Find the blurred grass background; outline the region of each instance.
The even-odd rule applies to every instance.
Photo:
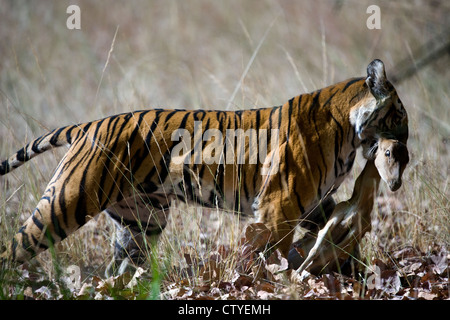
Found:
[[[121,1],[50,1],[0,0],[0,155],[4,159],[32,139],[55,127],[87,121],[122,112],[158,107],[217,109],[239,109],[280,105],[292,97],[355,76],[365,76],[367,64],[375,58],[383,59],[389,77],[400,73],[399,66],[415,66],[427,51],[423,49],[418,57],[416,49],[435,38],[438,46],[449,40],[450,20],[450,3],[446,1],[330,1],[249,0],[205,1],[201,0]],[[402,189],[393,195],[382,185],[374,215],[374,229],[365,244],[368,257],[385,258],[385,252],[409,245],[425,251],[450,244],[450,196],[449,187],[450,155],[449,55],[448,51],[408,78],[394,84],[409,114],[411,162],[405,172]],[[58,150],[39,157],[20,169],[0,179],[0,242],[5,243],[13,234],[18,224],[29,216],[65,150]],[[164,235],[162,246],[176,255],[176,241],[216,239],[219,228],[229,242],[239,239],[239,221],[220,215],[208,214],[191,219],[192,209],[181,207],[173,212],[172,222]],[[102,269],[111,255],[109,244],[111,224],[101,217],[94,222],[58,247],[68,264],[94,265]],[[370,30],[366,27],[367,7],[376,3],[381,9],[381,30]],[[75,3],[81,8],[81,30],[66,29],[67,7]],[[349,196],[354,181],[349,178],[338,195],[341,200]],[[357,175],[364,161],[358,160],[353,176]],[[200,228],[196,235],[189,235],[196,226]],[[176,240],[182,230],[185,240]]]

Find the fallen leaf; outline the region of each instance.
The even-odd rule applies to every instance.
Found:
[[[401,285],[400,278],[398,274],[395,270],[383,270],[385,271],[381,271],[381,281],[380,286],[377,286],[377,290],[378,288],[386,293],[393,294],[397,293],[400,289]]]
[[[254,250],[261,250],[266,246],[269,241],[271,234],[270,230],[262,223],[254,223],[248,225],[245,231],[245,238],[247,242],[248,243],[252,246]]]
[[[432,293],[428,291],[419,291],[418,295],[416,296],[420,299],[428,300],[432,300],[437,297],[437,294]]]
[[[266,270],[267,270],[273,274],[279,273],[279,272],[287,270],[289,266],[288,264],[288,260],[284,257],[283,256],[279,250],[277,249],[276,251],[272,253],[266,261],[266,265],[265,266]]]
[[[214,260],[209,260],[205,265],[201,267],[200,272],[201,275],[204,281],[218,281],[221,277],[221,271],[217,264]]]
[[[253,282],[253,278],[249,276],[245,275],[239,275],[237,279],[233,281],[233,283],[237,290],[245,290],[246,288],[251,286]]]
[[[407,275],[414,275],[419,269],[422,265],[422,263],[420,262],[414,262],[416,263],[409,264],[402,268],[402,271]]]
[[[257,296],[259,299],[266,300],[270,299],[273,295],[273,294],[263,290],[261,290],[257,292]]]
[[[218,287],[220,287],[218,288],[227,292],[229,292],[232,288],[232,284],[229,282],[220,282]]]
[[[130,289],[137,285],[137,280],[147,271],[140,267],[138,267],[132,278],[128,283],[126,286],[126,288],[130,288]]]
[[[275,291],[275,286],[271,284],[266,282],[262,282],[256,286],[256,290],[260,291],[264,291],[270,293],[274,293]]]
[[[329,292],[334,295],[334,294],[342,292],[341,291],[341,286],[339,280],[336,278],[331,274],[326,274],[322,275],[322,280],[326,288],[328,288]]]
[[[82,297],[88,298],[89,297],[95,292],[95,289],[92,283],[84,283],[77,294],[77,297],[81,298]]]
[[[51,292],[48,287],[44,286],[43,286],[33,292],[36,293],[34,294],[38,293],[42,295],[47,300],[52,298],[52,296]]]

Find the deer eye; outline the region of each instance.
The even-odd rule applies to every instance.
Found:
[[[386,150],[385,155],[386,157],[390,157],[390,150]]]

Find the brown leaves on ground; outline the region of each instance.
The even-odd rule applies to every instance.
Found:
[[[389,254],[390,262],[384,262],[378,259],[374,259],[366,274],[359,281],[336,273],[323,275],[319,278],[311,278],[307,280],[310,290],[302,297],[309,299],[379,299],[402,300],[436,300],[449,299],[449,252],[444,248],[439,248],[430,254],[426,254],[412,247],[407,247],[403,249]]]
[[[224,263],[232,253],[223,247],[219,250],[221,254],[214,254],[212,259],[203,266],[203,284],[195,286],[186,280],[170,283],[170,288],[163,296],[168,299],[299,299],[328,300],[377,299],[412,300],[417,299],[449,299],[449,291],[448,282],[450,270],[448,266],[449,254],[445,248],[440,248],[427,254],[417,249],[409,247],[388,254],[389,262],[374,259],[363,275],[359,274],[354,278],[335,273],[325,274],[318,277],[311,276],[300,282],[296,273],[288,269],[288,262],[277,250],[268,255],[261,250],[265,248],[270,237],[270,232],[263,224],[250,224],[245,231],[245,236],[241,241],[241,249],[233,267],[231,279],[224,280],[231,270],[224,270]],[[204,271],[211,273],[217,277],[205,276]]]
[[[324,300],[377,299],[412,300],[418,299],[433,300],[449,299],[449,254],[445,247],[436,248],[426,253],[412,247],[405,247],[394,252],[386,253],[387,260],[374,259],[364,272],[352,277],[345,276],[337,273],[324,274],[318,277],[312,275],[302,281],[296,272],[288,269],[288,263],[278,250],[273,251],[267,244],[271,233],[263,224],[251,224],[246,229],[238,250],[221,245],[201,259],[187,247],[183,255],[185,262],[183,268],[175,267],[164,272],[161,279],[157,281],[150,271],[139,268],[132,273],[127,272],[119,276],[102,279],[97,276],[91,276],[80,282],[73,270],[61,274],[57,281],[45,281],[42,276],[23,268],[22,278],[26,285],[23,295],[28,299],[147,299],[151,298],[172,299],[224,299],[228,300],[265,299],[301,299]]]
[[[288,263],[277,249],[267,257],[264,253],[270,237],[270,232],[263,224],[255,223],[248,226],[245,231],[245,236],[240,240],[241,245],[239,250],[235,252],[224,246],[220,246],[217,251],[211,252],[209,260],[201,264],[189,255],[184,255],[189,268],[199,270],[200,284],[195,285],[188,279],[183,279],[169,284],[167,291],[163,293],[163,297],[169,299],[228,299],[235,300],[258,299],[283,299],[282,293],[277,291],[277,281],[284,277],[283,271],[287,271]],[[232,269],[226,267],[232,264]]]

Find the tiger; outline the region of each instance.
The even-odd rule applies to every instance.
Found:
[[[114,247],[113,267],[122,266],[125,261],[142,265],[147,256],[143,249],[148,239],[157,239],[167,224],[169,209],[173,202],[181,201],[204,207],[217,208],[254,217],[270,230],[269,248],[278,249],[286,258],[293,240],[294,230],[298,225],[307,229],[322,225],[332,210],[317,210],[332,202],[331,197],[351,171],[358,148],[362,148],[364,156],[370,160],[375,156],[370,151],[381,137],[398,140],[406,144],[408,137],[408,120],[406,111],[394,87],[387,79],[383,62],[377,58],[367,65],[367,76],[352,78],[318,90],[296,96],[280,106],[231,111],[215,110],[151,109],[124,113],[89,122],[57,128],[28,143],[0,165],[0,175],[4,175],[38,155],[52,148],[68,145],[68,149],[57,166],[35,209],[6,246],[0,256],[3,265],[6,260],[22,264],[67,237],[101,212],[106,212],[119,227]]]

